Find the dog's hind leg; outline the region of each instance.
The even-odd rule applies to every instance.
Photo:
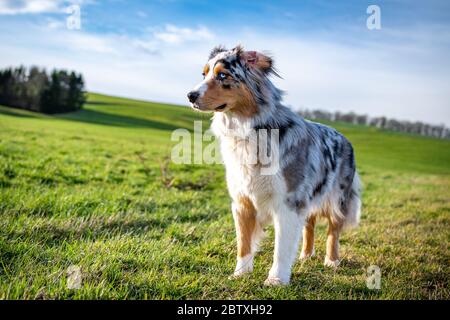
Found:
[[[342,229],[343,223],[332,218],[328,217],[329,224],[328,227],[326,247],[326,255],[324,265],[330,267],[336,267],[340,264],[339,255],[339,237]]]
[[[303,229],[303,237],[302,250],[300,255],[300,259],[305,259],[314,256],[315,252],[314,247],[314,230],[316,221],[316,217],[315,215],[311,215],[306,221],[305,225]]]
[[[348,192],[342,195],[340,201],[335,201],[333,205],[328,208],[326,214],[329,224],[327,239],[326,257],[324,263],[325,266],[336,267],[340,264],[339,255],[339,237],[342,230],[346,228],[355,227],[359,222],[361,211],[361,202],[360,197],[361,187],[359,178],[357,174],[355,174],[352,184]]]
[[[268,276],[265,282],[265,285],[275,285],[288,284],[290,280],[292,266],[295,261],[297,255],[299,242],[301,237],[302,228],[304,223],[305,216],[285,206],[281,206],[277,211],[273,213],[273,218],[275,233],[275,245],[273,263]]]
[[[257,249],[258,243],[263,234],[263,230],[256,218],[256,210],[252,202],[248,197],[240,196],[232,205],[233,216],[235,224],[237,239],[237,262],[233,277],[237,277],[245,273],[253,271],[253,261],[254,255]]]

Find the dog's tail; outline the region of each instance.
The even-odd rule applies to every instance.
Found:
[[[345,215],[344,226],[346,228],[350,228],[358,226],[360,220],[361,212],[361,199],[362,187],[361,182],[359,176],[356,171],[353,179],[352,186],[349,198],[347,203]]]

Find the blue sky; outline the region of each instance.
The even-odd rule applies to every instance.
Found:
[[[201,69],[212,46],[222,44],[231,47],[239,43],[252,50],[271,51],[283,79],[274,79],[277,85],[286,92],[285,103],[295,108],[318,108],[328,110],[354,111],[375,116],[384,115],[401,119],[450,124],[450,1],[410,1],[402,0],[380,1],[197,1],[163,0],[148,1],[136,0],[0,0],[0,67],[22,64],[74,69],[84,73],[88,90],[144,99],[186,104],[185,93],[201,79]],[[69,30],[66,26],[67,14],[64,9],[73,4],[81,5],[81,30]],[[366,25],[367,16],[366,9],[371,4],[379,5],[381,12],[381,30],[369,30]]]

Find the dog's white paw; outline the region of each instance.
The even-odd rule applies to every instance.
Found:
[[[311,254],[306,253],[302,251],[299,257],[300,260],[304,260],[315,256],[315,250],[313,249],[311,253]]]
[[[243,276],[244,275],[249,273],[252,272],[252,269],[242,269],[234,271],[234,273],[228,278],[231,279],[236,279]]]
[[[283,280],[282,279],[277,277],[273,277],[269,276],[264,282],[264,285],[267,286],[278,286],[285,285],[289,284],[289,281]]]
[[[235,272],[227,278],[230,280],[234,280],[239,278],[246,274],[247,273],[237,273]]]
[[[238,258],[238,259],[235,270],[233,274],[230,278],[236,278],[240,277],[245,274],[253,271],[253,257],[251,256],[246,256],[242,258]]]
[[[324,264],[324,266],[333,268],[337,268],[340,264],[340,260],[331,260],[327,257],[325,257]]]

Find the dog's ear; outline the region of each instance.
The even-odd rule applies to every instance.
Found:
[[[273,73],[276,74],[276,73],[273,66],[273,59],[269,56],[265,54],[259,52],[253,51],[242,51],[240,54],[240,58],[243,63],[247,66],[251,68],[256,68],[260,70],[265,74]]]

